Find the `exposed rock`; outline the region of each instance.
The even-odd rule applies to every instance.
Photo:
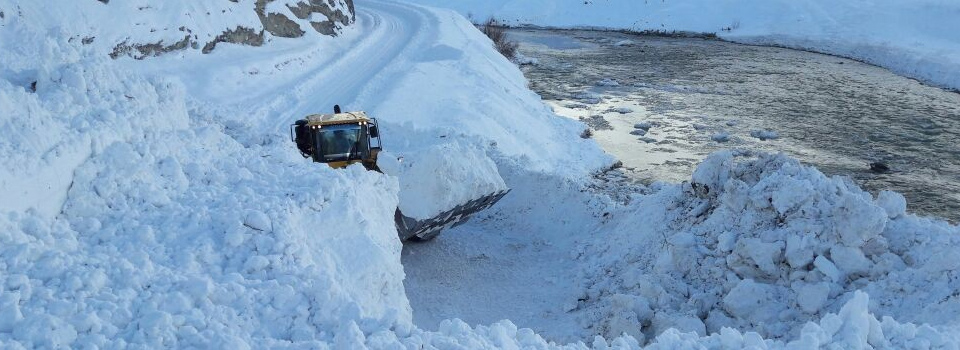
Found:
[[[125,41],[117,45],[109,55],[113,59],[126,55],[139,60],[149,57],[158,56],[167,52],[186,49],[191,44],[190,35],[188,34],[181,40],[175,43],[165,46],[163,41],[147,44],[131,44]]]
[[[878,161],[879,162],[873,162],[869,164],[870,170],[876,173],[885,173],[890,171],[890,168],[886,163]]]
[[[191,48],[196,49],[202,47],[201,52],[205,54],[212,52],[219,43],[225,42],[253,46],[264,45],[264,31],[276,37],[293,38],[301,37],[307,32],[295,20],[282,13],[268,12],[266,6],[275,0],[255,0],[254,9],[260,20],[261,28],[253,28],[242,26],[226,31],[207,43],[197,42],[198,38],[184,25],[179,30],[186,33],[183,39],[171,44],[162,40],[154,43],[136,43],[128,39],[116,45],[109,56],[114,59],[125,56],[141,59],[157,56],[169,52]],[[308,20],[315,31],[324,35],[336,36],[345,27],[355,22],[355,17],[353,0],[302,0],[295,6],[286,5],[293,15],[302,20]],[[322,14],[327,20],[317,21],[317,13]],[[85,44],[92,43],[93,37],[83,39]],[[98,0],[106,5],[110,0]],[[228,0],[234,3],[240,3],[236,0]]]
[[[273,0],[257,0],[255,6],[255,10],[263,26],[264,30],[275,36],[291,38],[300,37],[305,33],[297,23],[283,15],[278,13],[266,13],[266,5]]]
[[[264,39],[264,34],[263,30],[257,32],[253,29],[239,26],[235,29],[226,31],[204,46],[201,53],[208,54],[215,48],[217,44],[223,42],[255,46],[262,46]]]
[[[327,17],[327,21],[310,21],[311,25],[318,33],[336,36],[341,28],[339,25],[346,26],[354,22],[355,18],[354,9],[352,0],[346,0],[345,2],[348,8],[349,14],[345,14],[341,9],[333,10],[333,1],[326,3],[321,0],[310,0],[306,2],[302,1],[297,3],[297,6],[288,6],[295,16],[301,19],[309,19],[313,13],[319,13]]]

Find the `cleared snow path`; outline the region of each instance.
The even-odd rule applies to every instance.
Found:
[[[585,317],[578,309],[578,299],[582,298],[577,253],[584,240],[589,239],[603,221],[604,213],[615,205],[591,192],[581,192],[579,185],[549,176],[508,174],[513,191],[495,207],[479,215],[466,224],[445,232],[433,241],[420,244],[405,244],[402,259],[407,278],[404,283],[413,311],[415,323],[424,328],[436,329],[444,319],[459,318],[471,325],[488,324],[507,318],[521,327],[530,328],[548,340],[562,343],[584,340],[593,335],[583,330],[591,325],[580,324]]]

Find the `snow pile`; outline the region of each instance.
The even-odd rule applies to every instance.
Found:
[[[617,0],[594,1],[514,0],[474,1],[406,0],[417,3],[450,8],[478,18],[494,17],[509,25],[529,25],[568,28],[601,28],[637,31],[714,33],[722,38],[739,42],[785,46],[845,56],[888,68],[898,73],[954,89],[960,89],[960,37],[953,34],[960,31],[960,3],[954,1],[932,0],[904,1],[880,0],[863,1],[857,0],[830,1],[756,0],[747,1],[679,0],[653,1]]]
[[[396,157],[389,153],[385,153],[383,158],[378,158],[378,164],[384,173],[398,177],[400,182],[399,209],[404,215],[420,220],[432,218],[438,214],[475,199],[508,189],[498,171],[497,166],[480,148],[463,146],[458,143],[449,143],[434,146],[418,151],[405,153],[403,161],[397,165]]]
[[[521,329],[509,321],[501,321],[488,326],[471,327],[459,320],[443,321],[436,332],[414,331],[410,337],[399,340],[390,333],[376,333],[367,339],[358,333],[353,344],[365,344],[373,348],[404,347],[408,349],[436,348],[505,349],[529,348],[534,349],[646,349],[650,350],[669,349],[813,349],[832,348],[845,349],[868,348],[932,348],[953,349],[960,345],[960,332],[936,329],[928,325],[917,325],[909,323],[900,323],[889,317],[878,318],[868,310],[869,298],[865,293],[855,292],[838,312],[826,314],[816,322],[809,322],[804,325],[798,337],[789,341],[765,339],[756,332],[744,332],[726,327],[708,336],[700,336],[692,332],[683,332],[677,329],[668,329],[642,346],[642,338],[623,336],[615,338],[594,337],[589,344],[581,342],[562,345],[547,341],[529,329]]]
[[[131,79],[103,65],[104,59],[83,58],[78,44],[50,38],[42,46],[23,46],[15,53],[0,55],[0,65],[6,69],[0,77],[0,105],[3,109],[0,115],[0,155],[0,193],[4,194],[0,203],[0,210],[26,211],[30,207],[50,219],[59,212],[71,183],[73,168],[84,162],[92,153],[101,151],[113,142],[139,139],[144,135],[166,132],[183,127],[189,123],[183,103],[183,91],[176,88],[171,81]],[[43,53],[62,61],[39,66],[32,62]],[[3,36],[2,42],[6,42],[9,36]]]
[[[587,267],[582,271],[586,280],[581,303],[595,317],[584,325],[610,337],[624,332],[647,340],[671,327],[703,335],[721,332],[724,327],[753,330],[765,338],[785,340],[808,337],[804,323],[840,309],[840,302],[859,289],[874,297],[873,312],[911,322],[956,326],[960,299],[954,295],[960,284],[954,276],[960,273],[960,227],[905,214],[905,199],[899,194],[883,191],[876,199],[841,177],[830,178],[785,156],[761,154],[755,157],[722,151],[707,158],[696,170],[691,181],[680,186],[663,186],[656,192],[634,202],[631,215],[612,229],[612,236],[585,248],[581,256]]]
[[[718,332],[706,337],[699,337],[693,333],[682,333],[674,329],[669,330],[659,335],[646,349],[728,349],[745,348],[768,349],[811,349],[834,348],[844,349],[867,348],[892,348],[896,349],[913,348],[956,348],[960,343],[960,336],[955,332],[941,331],[927,325],[902,324],[889,317],[879,319],[868,311],[869,298],[865,293],[855,292],[850,300],[836,313],[826,314],[818,323],[810,322],[804,325],[798,338],[787,343],[764,339],[755,332],[742,333],[732,328],[723,328]]]
[[[315,347],[337,342],[338,333],[392,329],[401,334],[412,329],[409,306],[402,285],[403,276],[393,219],[399,185],[388,177],[358,169],[335,171],[307,163],[284,147],[250,142],[252,129],[232,129],[188,100],[183,86],[172,80],[143,77],[112,65],[112,61],[98,55],[91,57],[80,45],[60,36],[34,42],[22,42],[17,50],[4,50],[0,75],[0,149],[2,155],[0,203],[0,348],[87,348],[160,347],[171,348]]]

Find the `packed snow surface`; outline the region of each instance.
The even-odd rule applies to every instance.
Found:
[[[703,164],[688,184],[659,184],[591,223],[592,215],[524,215],[544,206],[538,192],[583,187],[590,174],[612,162],[593,142],[579,137],[583,124],[554,116],[527,87],[519,69],[492,49],[489,41],[462,17],[452,12],[383,1],[364,1],[358,9],[357,24],[336,37],[277,40],[260,48],[229,46],[208,55],[162,56],[140,61],[129,58],[109,59],[107,50],[72,39],[75,14],[52,9],[46,21],[24,19],[51,6],[47,3],[2,1],[0,5],[0,195],[0,348],[252,348],[421,349],[472,348],[650,348],[919,347],[957,348],[957,258],[957,226],[906,214],[902,196],[885,192],[874,198],[852,185],[775,155],[744,162],[720,153]],[[288,138],[286,126],[305,115],[327,111],[335,102],[379,117],[389,150],[410,159],[411,166],[443,163],[449,174],[414,174],[453,181],[480,181],[486,190],[517,182],[529,186],[524,197],[509,198],[501,209],[512,225],[543,230],[574,222],[601,238],[568,253],[580,279],[566,285],[583,297],[558,306],[581,317],[588,342],[559,345],[511,320],[472,326],[456,319],[441,321],[434,330],[414,325],[393,217],[408,178],[385,175],[354,166],[337,170],[302,159]],[[81,20],[119,34],[130,29],[95,16]]]
[[[584,1],[572,0],[487,0],[479,1],[407,0],[416,3],[455,9],[478,21],[493,16],[510,25],[532,25],[545,27],[622,29],[631,31],[713,33],[721,38],[743,43],[785,46],[833,54],[861,60],[890,69],[898,73],[952,89],[960,89],[960,37],[954,34],[960,31],[960,2],[948,0],[897,1],[893,0],[848,0],[836,1],[750,0],[746,1],[680,0],[648,1],[624,0]]]

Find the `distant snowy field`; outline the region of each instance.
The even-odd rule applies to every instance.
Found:
[[[832,179],[783,157],[761,156],[756,161],[722,153],[702,164],[689,184],[663,184],[617,209],[613,221],[594,217],[600,240],[571,254],[583,260],[582,280],[576,282],[586,298],[563,306],[588,310],[592,342],[558,345],[508,320],[480,326],[449,319],[430,331],[414,325],[393,217],[405,184],[397,178],[353,167],[338,171],[303,160],[287,138],[286,127],[299,116],[328,110],[335,102],[379,116],[388,149],[416,161],[423,150],[462,150],[469,155],[454,179],[431,173],[447,185],[471,177],[495,180],[494,164],[507,184],[528,183],[532,186],[499,210],[547,229],[558,226],[556,217],[526,217],[527,208],[542,205],[544,192],[584,186],[592,173],[613,161],[592,141],[579,138],[584,125],[555,115],[529,90],[519,69],[497,53],[472,25],[454,12],[383,1],[364,1],[358,11],[356,24],[338,36],[275,40],[259,48],[227,44],[208,55],[191,52],[141,60],[108,58],[110,46],[86,45],[71,27],[96,28],[111,18],[45,10],[49,2],[0,2],[0,213],[0,348],[268,348],[281,349],[624,348],[674,348],[959,347],[954,324],[958,300],[957,227],[904,213],[902,198],[890,193],[874,198],[840,179]],[[587,220],[592,198],[584,203],[553,203]],[[190,1],[194,15],[222,8]],[[463,158],[422,158],[421,163],[452,162]],[[469,174],[471,161],[490,173]],[[150,29],[130,31],[151,41]],[[28,17],[45,13],[55,18],[33,21]],[[107,28],[103,35],[123,33],[122,28]]]
[[[720,0],[678,0],[648,1],[626,0],[506,0],[472,1],[408,0],[415,3],[454,9],[479,21],[493,16],[512,25],[532,25],[545,27],[622,29],[636,31],[678,31],[716,34],[723,39],[750,44],[777,45],[838,55],[864,61],[890,69],[897,73],[947,88],[960,89],[960,35],[960,2],[949,0],[927,0],[907,1],[885,0],[798,1],[788,0]]]

